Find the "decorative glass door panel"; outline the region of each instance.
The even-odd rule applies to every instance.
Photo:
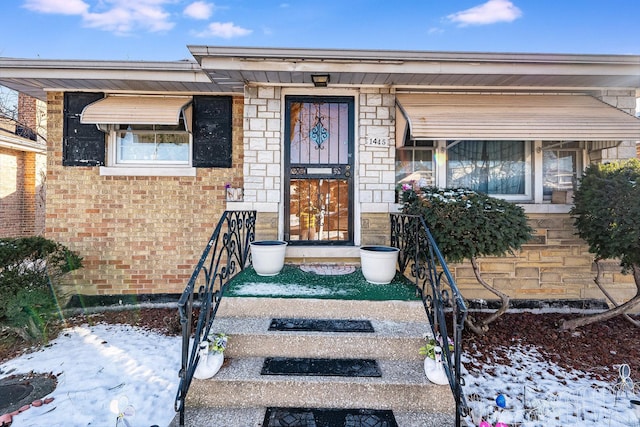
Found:
[[[286,97],[285,149],[285,239],[292,244],[353,244],[353,133],[354,126],[353,99],[344,97]]]

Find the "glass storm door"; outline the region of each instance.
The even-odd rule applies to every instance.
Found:
[[[306,245],[321,244],[353,244],[353,195],[354,103],[351,97],[307,97],[287,96],[286,101],[285,146],[285,238],[291,245],[302,244]]]

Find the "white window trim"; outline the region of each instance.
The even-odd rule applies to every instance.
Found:
[[[534,161],[532,154],[532,141],[525,140],[525,156],[524,160],[525,164],[525,193],[516,195],[491,194],[490,196],[516,202],[529,202],[533,200],[532,187],[532,172],[533,168],[532,161]],[[434,169],[435,175],[435,181],[439,188],[446,188],[447,184],[447,155],[446,140],[438,140],[436,144],[436,149],[434,153],[436,157],[434,160],[435,165]]]
[[[525,157],[526,164],[525,169],[525,183],[527,190],[524,195],[491,195],[507,200],[515,202],[525,207],[527,213],[568,213],[572,204],[553,204],[548,200],[544,200],[543,189],[543,163],[542,140],[526,140],[525,150],[527,154]],[[437,140],[434,149],[433,169],[435,185],[439,188],[446,188],[447,184],[446,179],[447,152],[445,140]],[[577,166],[578,178],[589,163],[587,150],[583,148],[566,149],[566,151],[578,151],[579,164]],[[418,148],[408,147],[405,149],[416,149]]]
[[[179,164],[162,162],[154,163],[137,163],[133,162],[117,163],[117,133],[113,126],[110,126],[107,136],[107,166],[100,167],[100,176],[196,176],[197,168],[192,167],[192,154],[193,136],[191,132],[188,133],[189,137],[189,159],[188,164]]]

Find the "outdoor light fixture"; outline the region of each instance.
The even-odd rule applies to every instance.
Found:
[[[311,75],[311,78],[315,87],[327,87],[330,77],[328,74],[322,74],[320,75]]]

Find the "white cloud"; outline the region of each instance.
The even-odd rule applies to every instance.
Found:
[[[234,25],[233,22],[228,22],[224,23],[218,22],[214,22],[209,24],[206,30],[196,34],[199,37],[218,37],[228,39],[236,37],[244,36],[250,34],[252,30],[247,29]]]
[[[24,6],[26,8],[33,11],[43,13],[48,13],[70,15],[82,15],[88,10],[89,6],[88,4],[81,0],[26,0]]]
[[[140,29],[152,32],[165,31],[170,30],[175,24],[169,20],[170,14],[164,10],[162,6],[167,0],[108,0],[114,6],[104,12],[96,13],[87,13],[83,15],[83,19],[86,26],[114,32],[118,34],[127,34]]]
[[[522,11],[509,0],[489,0],[484,4],[446,16],[452,22],[457,23],[461,26],[474,25],[482,25],[491,24],[499,22],[511,22],[522,16]]]
[[[214,8],[214,4],[201,1],[197,1],[190,4],[184,9],[183,13],[187,16],[194,19],[209,19],[213,12]]]
[[[170,30],[175,25],[170,19],[170,15],[165,9],[165,4],[173,3],[173,0],[99,0],[92,6],[81,0],[26,0],[25,7],[31,10],[42,13],[75,14],[82,17],[83,24],[87,27],[113,32],[117,34],[124,35],[139,31],[157,32]]]

